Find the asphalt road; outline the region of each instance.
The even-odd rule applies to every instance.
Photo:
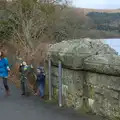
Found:
[[[7,97],[4,96],[4,92],[0,90],[0,120],[103,120],[103,119],[93,116],[88,116],[81,114],[79,114],[72,110],[73,109],[59,108],[57,105],[40,100],[40,98],[35,96],[25,97],[21,96],[20,94],[20,90],[15,87],[15,86],[12,85],[10,86],[11,90],[11,96]]]

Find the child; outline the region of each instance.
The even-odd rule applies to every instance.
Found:
[[[43,67],[39,67],[38,69],[37,67],[37,81],[36,79],[37,87],[37,93],[34,95],[40,95],[41,98],[44,98],[44,94],[45,84],[45,75]]]
[[[26,62],[24,62],[20,65],[19,70],[20,74],[21,73],[20,77],[21,83],[22,94],[20,95],[25,95],[26,91],[26,86],[27,76],[28,66]]]

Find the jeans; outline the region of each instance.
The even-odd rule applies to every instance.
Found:
[[[6,91],[9,91],[8,82],[7,83],[8,79],[9,78],[3,78],[3,84]]]
[[[43,97],[44,95],[45,84],[43,83],[44,84],[40,84],[38,90],[39,88],[40,96]]]

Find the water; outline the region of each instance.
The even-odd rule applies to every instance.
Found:
[[[111,47],[117,51],[120,56],[120,38],[118,39],[105,39],[105,43],[110,45]]]

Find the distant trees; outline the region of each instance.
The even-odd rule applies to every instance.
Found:
[[[119,23],[118,30],[120,34],[120,25]]]
[[[97,12],[91,12],[86,15],[89,16],[97,26],[96,27],[97,30],[114,31],[119,31],[119,22],[117,21],[120,21],[120,13],[109,13],[101,12],[103,13]]]

